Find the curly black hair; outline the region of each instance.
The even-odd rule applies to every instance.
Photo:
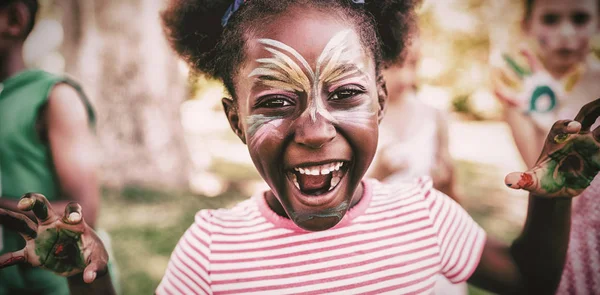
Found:
[[[237,73],[238,66],[243,62],[245,37],[294,5],[333,12],[354,24],[364,46],[368,48],[375,59],[378,73],[381,65],[399,61],[408,42],[410,34],[414,26],[415,13],[414,9],[420,0],[366,0],[364,4],[356,4],[351,0],[248,0],[229,20],[224,29],[221,25],[221,19],[234,0],[171,0],[169,5],[162,13],[163,24],[168,40],[177,53],[196,70],[222,80],[226,88],[235,100],[234,82],[233,78]]]

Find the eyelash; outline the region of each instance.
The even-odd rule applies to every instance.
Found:
[[[295,105],[294,104],[290,99],[282,96],[271,96],[260,100],[255,106],[255,108],[280,108],[287,107]],[[277,106],[272,105],[273,104],[281,104]]]
[[[329,97],[329,100],[341,100],[349,98],[365,93],[366,90],[363,87],[355,85],[350,85],[352,86],[344,86],[340,88],[335,90]],[[346,97],[342,98],[335,98],[335,97],[344,92],[349,92],[349,93]]]

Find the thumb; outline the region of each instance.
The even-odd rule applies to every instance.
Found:
[[[517,172],[509,173],[505,178],[505,184],[510,188],[514,189],[518,189],[531,190],[535,188],[538,180],[535,174],[530,171],[526,172]]]
[[[92,262],[85,268],[83,276],[83,279],[85,283],[91,283],[96,279],[99,268],[98,264],[94,262]]]

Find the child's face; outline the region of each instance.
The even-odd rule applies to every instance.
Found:
[[[584,60],[590,49],[590,39],[598,31],[598,0],[535,0],[530,18],[525,25],[527,33],[538,43],[539,53],[546,66],[551,70],[562,70],[567,69]]]
[[[378,100],[374,60],[363,47],[355,31],[347,23],[332,15],[308,9],[292,9],[263,28],[253,36],[248,36],[245,60],[235,80],[238,111],[227,113],[233,128],[248,146],[251,157],[258,170],[289,217],[300,227],[310,230],[324,230],[338,223],[352,203],[359,199],[362,192],[355,194],[362,178],[374,156],[378,135],[378,122],[383,103]]]
[[[389,98],[391,103],[400,98],[402,93],[416,88],[417,82],[417,73],[420,56],[420,46],[417,40],[413,40],[413,43],[407,48],[407,52],[403,62],[394,64],[383,70],[383,75],[385,79]]]

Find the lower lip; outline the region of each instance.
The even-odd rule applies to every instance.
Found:
[[[338,194],[338,192],[342,187],[346,185],[347,176],[352,168],[351,166],[347,168],[339,182],[332,190],[320,195],[306,195],[302,193],[286,175],[287,184],[288,188],[292,195],[294,195],[303,205],[313,207],[322,206],[327,204],[331,202],[335,199]]]

